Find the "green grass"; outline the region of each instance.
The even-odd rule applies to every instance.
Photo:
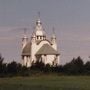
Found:
[[[0,78],[0,90],[90,90],[90,77],[88,76],[61,76],[53,75],[49,75],[45,76],[47,75],[41,75],[43,76],[39,76],[25,77],[21,77],[5,78]]]

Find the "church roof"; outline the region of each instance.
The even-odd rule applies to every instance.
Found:
[[[30,42],[28,43],[27,44],[24,48],[22,52],[22,55],[31,55],[31,43]]]
[[[59,53],[49,45],[48,44],[44,44],[37,52],[36,55],[40,55],[44,54],[48,55],[46,54],[51,55],[59,55]]]

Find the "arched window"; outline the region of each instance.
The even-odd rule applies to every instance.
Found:
[[[40,36],[40,39],[42,39],[42,36]]]
[[[37,36],[37,39],[39,39],[39,36]]]

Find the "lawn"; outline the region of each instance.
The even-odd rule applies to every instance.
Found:
[[[65,76],[49,75],[43,75],[41,76],[24,77],[20,77],[6,78],[0,78],[0,90],[90,90],[90,77],[88,76]]]

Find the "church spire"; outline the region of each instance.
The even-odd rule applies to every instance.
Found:
[[[27,30],[28,29],[24,28],[24,36],[26,36]]]
[[[38,17],[40,20],[40,10],[38,13]]]
[[[53,29],[53,33],[51,39],[52,47],[56,50],[57,50],[56,37],[55,32],[55,28],[53,27],[52,31]]]
[[[38,19],[36,20],[36,24],[35,28],[36,32],[35,30],[36,40],[43,40],[45,37],[45,33],[43,29],[42,24],[40,18],[40,12],[38,12]]]
[[[24,48],[28,41],[28,38],[26,34],[27,30],[28,29],[24,28],[24,34],[22,40],[22,50]]]
[[[56,39],[55,30],[54,26],[52,29],[53,33],[51,38],[54,39]]]

